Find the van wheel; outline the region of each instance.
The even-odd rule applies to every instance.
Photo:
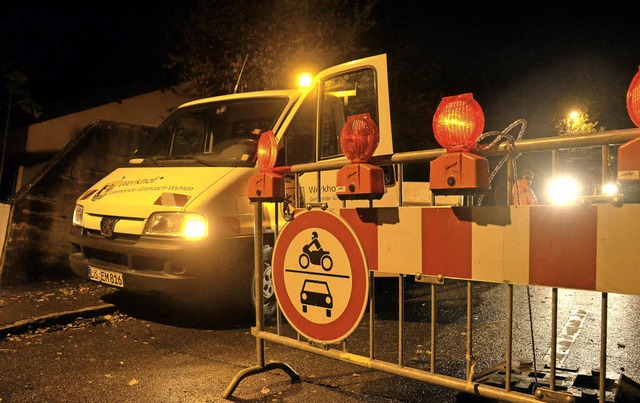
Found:
[[[263,245],[263,285],[262,289],[263,303],[263,316],[265,320],[269,319],[275,316],[277,306],[277,302],[275,294],[272,273],[272,269],[271,262],[273,247],[269,245]],[[252,301],[255,308],[255,292],[252,292]],[[254,286],[252,281],[252,290]]]

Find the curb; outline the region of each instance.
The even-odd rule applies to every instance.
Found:
[[[88,318],[112,313],[117,310],[115,305],[107,303],[75,310],[58,312],[19,321],[6,325],[0,326],[0,340],[10,334],[14,335],[24,333],[38,328],[50,326],[66,322],[71,322],[79,317]]]

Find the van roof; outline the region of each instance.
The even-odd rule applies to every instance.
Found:
[[[268,97],[286,97],[299,96],[303,91],[292,89],[288,90],[278,90],[258,91],[230,94],[206,98],[196,100],[185,103],[177,107],[180,108],[217,101],[251,98]]]

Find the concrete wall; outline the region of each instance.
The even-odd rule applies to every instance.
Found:
[[[125,122],[136,125],[158,126],[169,113],[181,104],[192,100],[187,97],[179,94],[179,88],[171,88],[163,90],[156,91],[59,117],[29,126],[25,152],[29,154],[40,154],[55,153],[76,137],[78,133],[91,123],[98,120]],[[21,167],[21,175],[18,179],[19,184],[26,184],[47,164],[40,164],[29,167]]]
[[[25,150],[27,154],[53,155],[51,159],[41,164],[20,168],[16,194],[11,204],[0,204],[0,239],[2,243],[2,258],[0,262],[0,282],[21,282],[48,277],[71,275],[67,258],[69,247],[67,234],[76,198],[95,182],[126,161],[144,140],[151,127],[158,126],[174,108],[192,99],[179,95],[175,88],[145,94],[56,118],[29,126]]]
[[[19,283],[50,278],[68,277],[73,275],[68,264],[69,241],[67,236],[76,200],[85,190],[114,169],[126,162],[135,148],[144,141],[150,130],[149,126],[133,125],[121,123],[99,121],[90,125],[75,139],[56,155],[39,175],[15,196],[4,245],[2,267],[0,271],[0,283]]]
[[[83,129],[89,124],[97,120],[124,122],[132,124],[156,126],[174,109],[182,103],[189,101],[186,97],[178,95],[174,88],[161,91],[156,91],[89,109],[79,112],[66,115],[29,126],[26,148],[26,153],[44,153],[55,152],[61,149]]]

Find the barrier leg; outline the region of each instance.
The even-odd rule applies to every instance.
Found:
[[[240,371],[233,379],[222,397],[226,399],[231,396],[241,381],[246,377],[268,371],[274,369],[281,369],[290,376],[292,383],[299,383],[301,379],[298,373],[294,369],[284,362],[273,362],[265,364],[267,365],[250,367]]]
[[[262,274],[263,266],[263,253],[262,249],[263,241],[263,234],[262,223],[263,217],[262,202],[258,201],[255,207],[254,236],[254,289],[255,295],[256,345],[257,365],[240,371],[233,379],[225,391],[223,397],[226,399],[231,396],[241,381],[246,377],[268,371],[274,369],[281,369],[290,376],[292,383],[300,382],[301,378],[297,372],[287,364],[283,362],[271,362],[265,365],[265,340],[258,335],[263,331],[263,278]]]

